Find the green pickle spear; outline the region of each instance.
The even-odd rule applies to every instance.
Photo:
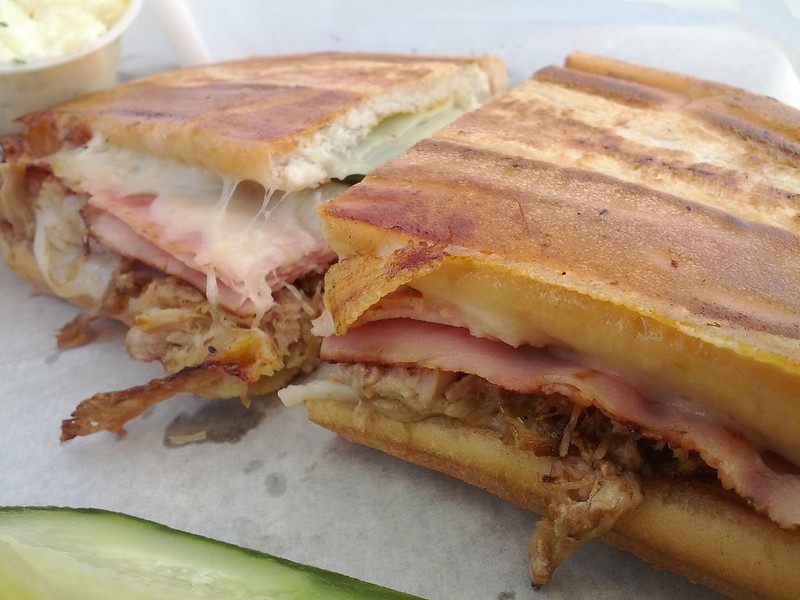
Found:
[[[49,507],[0,507],[0,600],[178,599],[241,600],[369,599],[410,600],[419,598],[332,572],[170,528],[147,520],[104,510]]]

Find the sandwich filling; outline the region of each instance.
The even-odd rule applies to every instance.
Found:
[[[535,344],[506,342],[485,334],[491,324],[460,312],[457,306],[427,306],[414,290],[402,289],[376,303],[345,335],[329,335],[322,340],[321,359],[330,363],[307,382],[278,392],[287,405],[321,398],[353,404],[362,428],[367,431],[372,414],[409,424],[430,419],[450,419],[491,433],[514,447],[552,458],[551,472],[539,474],[550,504],[531,541],[531,576],[535,584],[544,584],[558,564],[582,542],[601,535],[642,500],[639,478],[655,475],[693,478],[731,490],[783,528],[800,527],[800,512],[796,500],[800,493],[800,469],[775,453],[745,438],[722,419],[682,402],[649,397],[623,378],[606,373],[561,348],[548,344],[545,336]],[[329,314],[317,322],[318,329],[330,332]]]

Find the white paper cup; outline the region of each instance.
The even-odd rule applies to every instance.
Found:
[[[28,112],[39,110],[76,97],[113,86],[117,81],[117,70],[120,52],[121,37],[139,13],[144,0],[129,0],[128,8],[118,21],[102,36],[81,51],[65,56],[37,61],[24,65],[0,65],[0,134],[18,132],[21,126],[14,122],[15,118]]]

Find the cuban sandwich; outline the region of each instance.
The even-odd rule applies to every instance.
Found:
[[[308,381],[278,392],[285,404],[303,403],[310,419],[350,439],[462,479],[540,514],[529,547],[531,581],[541,586],[581,542],[597,537],[735,598],[800,598],[800,265],[800,112],[775,100],[725,85],[576,52],[560,67],[544,67],[528,81],[462,117],[377,170],[321,209],[327,237],[340,259],[325,275],[324,312],[313,329],[322,336],[322,365]]]
[[[94,319],[111,318],[127,325],[126,346],[133,359],[161,361],[165,375],[131,389],[100,393],[83,401],[62,426],[62,440],[102,430],[121,433],[125,423],[153,404],[184,390],[211,398],[242,397],[271,392],[317,365],[319,341],[310,331],[310,322],[321,310],[321,275],[335,256],[323,238],[316,206],[339,194],[371,169],[504,88],[507,76],[502,60],[491,57],[448,57],[323,53],[253,58],[157,74],[20,118],[24,132],[3,139],[4,160],[0,167],[0,245],[9,266],[38,289],[75,303],[83,310],[58,333],[62,349],[88,341]]]

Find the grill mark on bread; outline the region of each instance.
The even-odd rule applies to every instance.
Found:
[[[733,93],[721,94],[702,102],[695,102],[691,106],[704,107],[710,112],[716,111],[748,122],[765,130],[785,137],[795,142],[800,142],[800,115],[797,110],[785,105],[770,97],[752,94],[742,90],[737,90]]]
[[[395,277],[404,272],[414,272],[422,266],[440,260],[444,257],[443,245],[430,245],[422,243],[417,245],[406,246],[395,251],[392,256],[392,260],[388,271],[389,277]]]
[[[407,233],[412,239],[450,248],[450,252],[496,255],[544,269],[555,278],[568,264],[572,285],[583,292],[606,294],[633,293],[648,305],[667,304],[686,307],[697,317],[713,321],[721,319],[758,331],[800,339],[800,317],[791,308],[800,304],[800,267],[795,260],[800,240],[794,233],[774,226],[745,219],[697,201],[591,171],[566,167],[442,140],[420,142],[400,163],[390,163],[323,210],[332,217],[353,219]],[[516,171],[513,179],[502,176],[508,170]],[[466,218],[473,226],[463,226]]]
[[[706,120],[724,130],[728,130],[733,134],[741,137],[753,143],[761,145],[769,152],[778,155],[784,155],[784,159],[795,167],[800,166],[800,140],[782,131],[778,132],[765,127],[749,114],[741,116],[725,110],[726,106],[722,103],[715,105],[706,105],[689,108],[690,112]]]
[[[500,59],[492,57],[458,58],[362,53],[315,53],[291,56],[259,57],[156,74],[71,101],[24,119],[23,126],[41,125],[43,130],[29,139],[30,157],[37,158],[53,153],[72,138],[67,130],[75,124],[104,138],[110,144],[195,164],[263,184],[265,188],[295,189],[317,186],[339,171],[352,148],[378,123],[399,113],[413,113],[452,102],[457,109],[468,109],[506,86],[507,73]]]
[[[468,140],[476,145],[486,144],[498,150],[560,164],[577,164],[587,169],[610,173],[617,177],[713,205],[744,218],[775,224],[799,233],[800,185],[794,164],[785,153],[776,161],[773,147],[763,147],[729,129],[724,130],[696,116],[677,110],[659,114],[619,105],[615,102],[596,98],[579,90],[565,89],[547,82],[536,81],[493,102],[492,110],[469,114],[460,120],[458,130],[447,130],[437,137]],[[684,136],[695,141],[690,145],[683,141]],[[493,130],[490,141],[483,132]]]
[[[623,63],[575,52],[566,62],[566,68],[548,67],[536,73],[536,78],[633,105],[661,105],[665,108],[680,109],[720,129],[760,145],[760,150],[770,153],[783,152],[796,167],[800,156],[800,112],[772,98],[751,93],[739,88],[662,70]]]
[[[584,72],[552,66],[548,66],[538,71],[535,76],[537,80],[544,81],[579,90],[629,105],[639,107],[648,107],[679,102],[680,97],[674,94],[635,82],[623,80],[598,74]]]
[[[90,122],[112,119],[118,127],[141,127],[144,122],[151,128],[164,124],[171,127],[182,125],[188,128],[202,128],[225,137],[227,143],[234,139],[237,143],[262,144],[270,140],[275,151],[288,152],[299,145],[298,134],[319,129],[344,112],[349,105],[359,100],[357,95],[343,90],[329,89],[314,89],[303,86],[286,87],[266,84],[240,84],[224,83],[200,85],[169,89],[166,93],[161,87],[146,85],[132,86],[127,95],[108,105],[101,99],[68,113],[70,119],[83,118]],[[65,145],[77,145],[86,141],[87,137],[63,136]],[[61,116],[56,109],[47,117],[54,125],[60,121]],[[58,148],[51,144],[46,147],[50,153]],[[39,150],[32,154],[39,156],[49,153]],[[176,130],[171,135],[185,135]]]
[[[615,79],[637,83],[669,92],[673,92],[689,100],[709,96],[734,93],[747,93],[738,88],[717,82],[706,80],[675,72],[666,71],[655,68],[619,61],[613,59],[581,52],[572,52],[565,61],[565,68],[582,72],[604,75]]]

